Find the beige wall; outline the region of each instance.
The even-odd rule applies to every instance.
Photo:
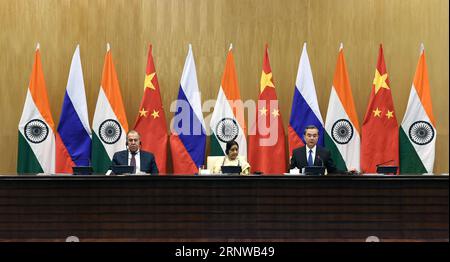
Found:
[[[325,117],[339,43],[343,43],[358,116],[361,123],[365,113],[376,63],[379,43],[383,43],[397,117],[400,122],[405,111],[419,52],[420,41],[425,44],[434,112],[437,122],[437,146],[435,173],[448,172],[449,138],[449,73],[449,5],[447,0],[248,0],[4,0],[0,0],[0,113],[2,128],[0,143],[1,156],[0,173],[13,173],[16,169],[17,147],[17,127],[21,114],[31,71],[36,43],[40,41],[43,66],[54,120],[58,123],[71,59],[76,43],[80,44],[90,119],[92,120],[100,83],[106,42],[110,42],[130,126],[133,126],[141,97],[146,61],[147,44],[153,43],[155,62],[167,116],[173,116],[168,110],[171,101],[176,99],[188,43],[192,43],[197,67],[199,84],[203,100],[216,98],[229,44],[233,42],[239,83],[243,99],[256,99],[262,63],[264,44],[268,42],[272,68],[284,123],[287,128],[299,58],[303,41],[307,42],[321,113]]]

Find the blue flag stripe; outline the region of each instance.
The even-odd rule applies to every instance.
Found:
[[[184,112],[180,116],[182,108],[177,106],[177,112],[175,112],[174,121],[174,129],[178,134],[180,139],[184,145],[187,151],[197,166],[204,164],[206,141],[206,132],[203,126],[201,121],[198,119],[181,86],[180,87],[178,95],[178,100],[185,101],[189,104],[189,113]],[[182,128],[184,124],[189,124],[189,132],[190,133],[186,134],[182,131],[188,131]],[[189,114],[189,123],[183,122],[187,116]]]
[[[72,159],[77,166],[90,166],[91,150],[91,139],[89,135],[83,125],[66,91],[65,95],[59,124],[57,130],[59,133],[63,142],[65,145]]]
[[[294,130],[304,143],[305,143],[303,136],[304,130],[306,126],[311,125],[315,125],[319,130],[319,137],[318,144],[324,147],[324,128],[317,116],[314,113],[304,98],[299,91],[297,87],[294,90],[294,96],[292,106],[291,114],[289,124]]]

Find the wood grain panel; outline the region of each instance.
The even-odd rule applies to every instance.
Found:
[[[126,109],[129,125],[133,126],[141,98],[148,44],[154,44],[154,56],[166,115],[171,119],[170,104],[176,99],[188,43],[192,43],[203,101],[216,98],[229,44],[233,42],[239,84],[243,100],[257,99],[264,45],[268,42],[272,68],[283,120],[286,128],[289,118],[293,91],[302,44],[307,42],[321,113],[325,119],[339,43],[343,43],[358,116],[361,123],[365,113],[376,63],[379,42],[384,44],[385,57],[390,78],[397,118],[402,121],[418,57],[419,43],[425,43],[434,113],[437,120],[437,148],[435,166],[435,173],[448,172],[449,140],[448,86],[449,8],[447,0],[346,0],[342,1],[324,0],[285,0],[281,1],[261,0],[92,0],[0,0],[0,49],[2,53],[0,69],[0,118],[4,128],[0,136],[0,150],[5,153],[0,164],[0,173],[10,173],[16,171],[17,147],[17,126],[21,114],[33,61],[33,53],[37,42],[41,43],[42,62],[54,121],[58,124],[72,54],[77,43],[81,45],[81,56],[87,95],[89,115],[92,121],[100,83],[106,43],[110,43]],[[204,116],[209,116],[212,108]]]

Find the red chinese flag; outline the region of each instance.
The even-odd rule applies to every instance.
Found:
[[[134,129],[140,133],[142,144],[141,149],[153,153],[155,156],[159,172],[163,174],[167,172],[166,166],[167,162],[168,134],[164,110],[162,104],[159,85],[154,64],[152,53],[152,45],[149,46],[146,74],[144,84],[144,92]]]
[[[254,123],[252,124],[249,136],[249,146],[248,154],[252,172],[262,172],[265,174],[283,174],[286,170],[286,159],[285,136],[281,114],[278,105],[278,101],[273,81],[272,72],[270,65],[267,45],[266,45],[263,63],[263,68],[261,78],[260,91],[258,99],[257,109]]]
[[[378,165],[388,165],[399,166],[399,142],[398,125],[395,113],[389,79],[384,59],[382,45],[380,45],[377,66],[376,70],[369,102],[362,126],[361,151],[361,170],[365,173],[375,173]]]

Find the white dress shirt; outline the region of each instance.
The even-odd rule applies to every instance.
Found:
[[[306,158],[308,164],[309,152],[311,149],[312,151],[312,156],[313,166],[314,164],[315,158],[317,146],[315,145],[314,147],[310,149],[307,145],[305,148],[306,148]]]
[[[136,170],[135,174],[140,173],[140,150],[138,150],[135,155],[136,165]],[[128,165],[131,165],[131,160],[132,156],[131,151],[128,150]]]

